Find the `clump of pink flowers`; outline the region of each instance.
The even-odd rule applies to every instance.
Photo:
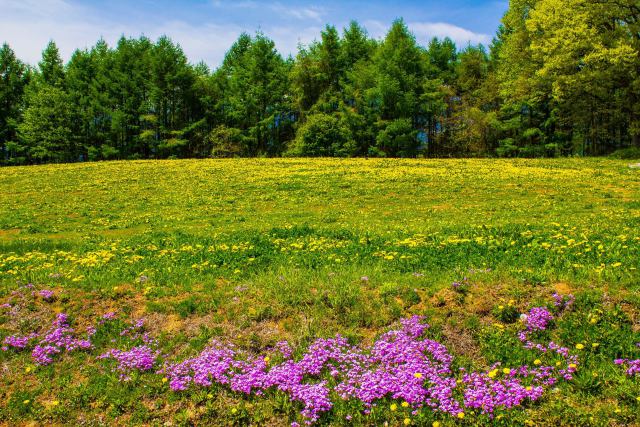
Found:
[[[45,289],[44,289],[37,292],[37,295],[44,299],[46,301],[51,301],[54,299],[55,295],[53,291]]]
[[[71,352],[80,349],[85,350],[91,348],[91,342],[86,339],[79,339],[74,337],[74,330],[68,324],[68,319],[65,313],[58,314],[51,327],[42,337],[40,341],[34,348],[32,352],[32,357],[37,364],[42,365],[48,365],[53,361],[52,356],[63,351]]]
[[[526,326],[528,331],[539,331],[546,330],[550,323],[553,319],[553,316],[546,307],[533,307],[526,316]]]
[[[575,301],[575,299],[574,295],[570,294],[566,295],[562,295],[554,292],[553,296],[554,302],[554,306],[558,308],[559,310],[563,310],[567,309],[571,307]]]
[[[215,384],[224,385],[237,392],[260,395],[271,388],[286,393],[291,400],[303,403],[302,416],[307,424],[312,424],[333,407],[332,395],[344,400],[357,400],[365,406],[365,413],[380,400],[388,398],[405,400],[416,410],[424,408],[457,416],[467,408],[479,409],[490,416],[497,409],[511,408],[540,398],[546,387],[555,384],[558,376],[563,376],[575,370],[574,359],[567,350],[552,343],[539,348],[531,342],[530,348],[545,352],[550,350],[567,359],[568,368],[560,369],[555,366],[520,367],[493,371],[464,373],[460,382],[452,369],[453,357],[441,343],[423,337],[428,327],[423,318],[416,316],[401,321],[400,327],[384,334],[369,347],[352,346],[342,337],[316,340],[298,360],[291,359],[291,351],[279,351],[284,359],[280,364],[269,365],[270,358],[247,355],[233,345],[215,341],[196,357],[175,364],[167,363],[159,372],[167,377],[172,390],[179,391],[194,387],[208,387]],[[289,348],[280,342],[278,348]],[[462,402],[457,396],[462,393]]]
[[[137,371],[147,371],[152,370],[159,356],[159,352],[145,345],[141,346],[138,346],[126,351],[116,349],[112,349],[99,356],[98,359],[115,359],[117,363],[115,370],[120,373],[120,378],[125,381],[129,380],[132,372]]]
[[[64,351],[69,352],[77,350],[85,350],[91,348],[90,340],[75,338],[74,331],[69,325],[67,315],[62,313],[57,315],[50,328],[43,334],[32,333],[25,336],[9,336],[4,339],[2,350],[7,351],[11,348],[21,350],[29,347],[37,338],[41,338],[32,350],[32,357],[35,362],[40,365],[47,365],[53,362],[53,356]]]
[[[617,359],[613,362],[618,365],[622,365],[625,369],[626,374],[629,376],[633,376],[640,375],[640,359],[633,360],[627,359]]]
[[[25,336],[7,336],[3,341],[3,345],[2,350],[7,352],[9,348],[19,349],[17,350],[23,349],[28,346],[31,340],[35,339],[38,335],[36,333],[32,333]]]

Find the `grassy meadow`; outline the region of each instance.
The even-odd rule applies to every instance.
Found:
[[[315,423],[325,425],[613,425],[640,425],[640,375],[628,374],[614,359],[640,359],[640,171],[621,161],[602,159],[505,160],[249,159],[221,160],[132,161],[0,168],[0,340],[45,333],[58,314],[67,314],[72,336],[91,336],[91,347],[51,352],[52,363],[38,363],[32,351],[39,337],[0,350],[0,424],[167,425],[287,425],[309,421],[301,413],[302,405],[287,392],[273,388],[261,393],[244,393],[219,383],[173,391],[161,367],[202,353],[213,340],[232,344],[245,354],[275,365],[284,357],[272,352],[285,339],[297,361],[316,339],[342,335],[351,345],[367,348],[401,320],[420,314],[430,324],[425,336],[444,345],[452,355],[452,378],[465,385],[464,372],[507,372],[509,367],[561,364],[550,353],[523,347],[519,336],[533,307],[548,307],[554,320],[529,335],[568,348],[573,358],[570,377],[541,388],[541,396],[487,413],[485,405],[452,415],[388,395],[369,406],[331,393],[332,408],[321,413]],[[121,373],[112,359],[99,357],[111,349],[127,350],[144,344],[157,351],[151,365]],[[324,371],[308,381],[334,381]],[[554,293],[573,303],[554,305]]]

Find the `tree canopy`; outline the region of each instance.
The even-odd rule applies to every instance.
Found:
[[[318,40],[300,48],[295,57],[284,58],[267,36],[242,34],[230,48],[219,68],[211,70],[203,63],[191,64],[180,46],[166,36],[153,41],[145,37],[120,39],[114,47],[100,39],[93,47],[76,51],[65,65],[54,41],[48,43],[36,68],[22,63],[6,43],[0,50],[0,164],[15,164],[139,158],[259,156],[386,156],[395,157],[604,155],[624,147],[640,147],[640,8],[635,0],[512,0],[490,46],[456,46],[452,40],[434,38],[422,46],[401,19],[394,21],[384,38],[374,40],[355,20],[342,30],[327,24]]]

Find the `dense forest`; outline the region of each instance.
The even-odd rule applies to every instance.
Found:
[[[284,58],[265,34],[242,34],[230,48],[221,66],[212,71],[203,63],[192,65],[179,46],[165,36],[154,42],[146,38],[121,38],[115,47],[100,39],[91,49],[77,50],[65,65],[53,40],[46,47],[37,68],[22,63],[6,43],[0,50],[0,165],[115,159],[259,156],[331,156],[448,157],[459,156],[546,157],[568,155],[604,155],[626,147],[640,147],[640,5],[637,0],[512,0],[491,46],[457,46],[448,38],[431,40],[427,46],[420,46],[402,19],[394,21],[384,39],[375,40],[355,21],[342,31],[327,25],[317,42],[301,47],[295,57]]]

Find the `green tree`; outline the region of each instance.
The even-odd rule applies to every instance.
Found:
[[[292,127],[289,87],[288,78],[291,64],[285,61],[277,51],[274,42],[261,34],[249,39],[246,34],[241,36],[226,56],[222,66],[218,71],[222,92],[221,106],[223,110],[225,126],[242,130],[248,147],[246,152],[250,155],[264,154],[269,155],[281,154],[284,149],[286,141],[291,137]]]
[[[71,126],[72,114],[71,104],[68,96],[61,88],[41,82],[33,81],[27,89],[27,108],[24,113],[24,118],[18,127],[19,137],[28,159],[33,163],[56,162],[66,162],[75,160],[75,148],[72,143],[72,130]]]
[[[351,138],[351,134],[347,126],[334,116],[323,113],[317,113],[308,117],[307,121],[299,128],[295,142],[288,154],[293,156],[324,157],[343,157],[352,155],[356,148],[354,142]]]
[[[50,41],[42,54],[42,58],[39,64],[40,75],[45,83],[51,86],[62,88],[64,87],[65,79],[65,73],[63,63],[58,50],[57,46],[54,41]]]
[[[21,161],[15,158],[19,156],[16,150],[20,148],[17,144],[17,128],[22,116],[23,97],[25,88],[28,83],[30,74],[26,66],[16,58],[15,54],[8,44],[4,43],[0,49],[0,164],[7,162],[17,162]]]

